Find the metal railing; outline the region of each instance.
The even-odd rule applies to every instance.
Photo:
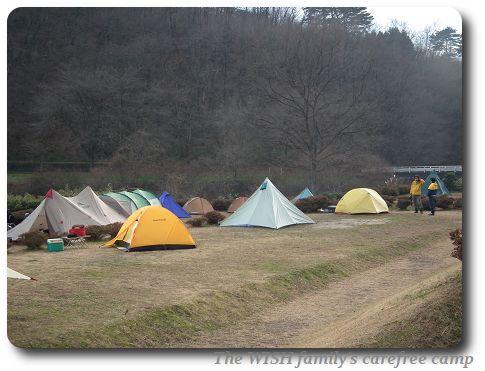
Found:
[[[440,172],[462,172],[462,165],[450,165],[446,166],[404,166],[387,168],[394,173],[429,173],[434,171],[439,173]]]

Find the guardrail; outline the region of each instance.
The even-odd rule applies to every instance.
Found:
[[[394,167],[386,168],[394,173],[426,173],[435,171],[436,172],[462,172],[462,165],[450,165],[446,166],[408,166]]]

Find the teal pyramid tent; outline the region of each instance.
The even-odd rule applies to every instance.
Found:
[[[314,196],[312,192],[307,188],[309,187],[305,187],[305,189],[298,195],[294,198],[292,200],[293,204],[294,203],[299,200]]]
[[[273,184],[267,177],[259,188],[254,192],[252,196],[229,217],[221,223],[221,227],[228,227],[232,226],[247,227],[256,226],[277,229],[290,225],[299,224],[313,224],[315,222],[302,212],[285,197]]]
[[[433,172],[429,174],[424,183],[421,190],[422,190],[421,194],[426,197],[428,188],[431,182],[431,178],[435,178],[439,188],[438,187],[437,195],[449,194],[449,192],[446,186],[442,180],[441,180],[436,172]]]

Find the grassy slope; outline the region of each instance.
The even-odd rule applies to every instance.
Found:
[[[378,336],[366,345],[366,347],[391,348],[447,348],[459,344],[462,337],[462,285],[461,272],[454,272],[431,286],[417,290],[403,299],[402,306],[411,305],[418,306],[412,313],[405,318],[389,324],[383,328]]]

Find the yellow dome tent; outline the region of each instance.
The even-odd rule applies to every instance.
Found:
[[[123,247],[128,251],[138,251],[179,248],[195,248],[195,242],[183,222],[170,211],[160,206],[145,206],[135,211],[125,222],[115,238],[105,243],[104,247],[110,247],[119,246]]]
[[[387,204],[377,192],[368,188],[357,188],[349,191],[341,198],[336,207],[335,211],[336,213],[359,214],[373,213],[376,214],[389,212]]]

